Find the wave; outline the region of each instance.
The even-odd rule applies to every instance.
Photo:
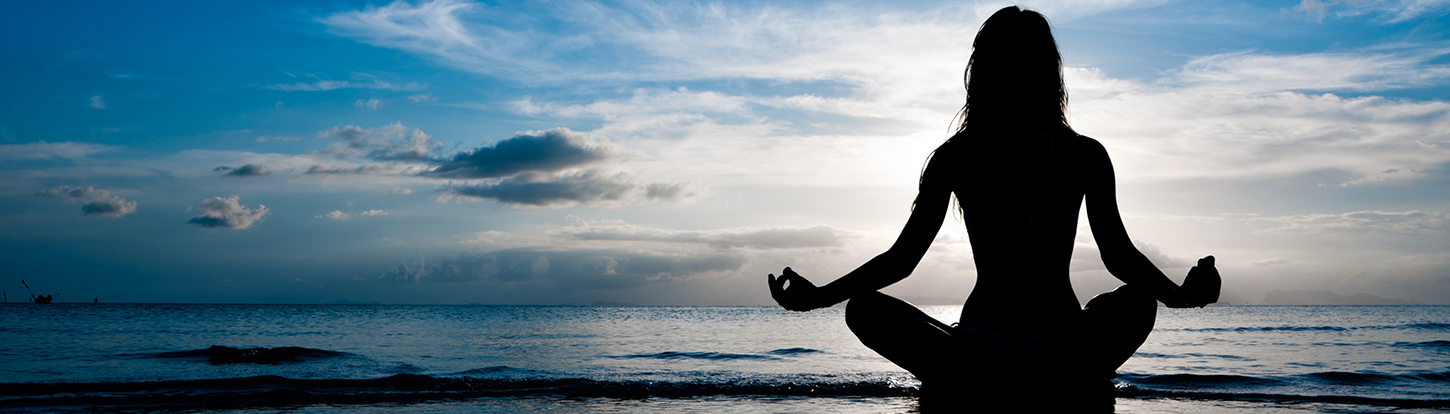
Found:
[[[814,349],[797,347],[778,349],[766,352],[772,355],[705,352],[691,352],[669,351],[647,354],[638,354],[611,356],[607,358],[628,359],[663,359],[667,360],[680,359],[725,360],[782,360],[778,356],[791,357],[819,353],[824,353],[824,351]]]
[[[445,377],[411,374],[399,374],[377,379],[293,379],[275,376],[179,381],[33,384],[0,384],[0,411],[9,408],[78,406],[178,408],[201,406],[351,404],[436,400],[461,400],[490,397],[556,396],[566,398],[691,398],[707,396],[772,397],[798,396],[859,398],[919,396],[919,390],[890,378],[852,380],[813,375],[782,375],[723,381],[716,379],[670,381],[622,380],[552,377],[536,371],[496,366],[461,372],[470,376]],[[1172,374],[1168,375],[1119,375],[1115,398],[1177,398],[1278,403],[1299,403],[1308,402],[1365,405],[1405,408],[1450,408],[1450,399],[1379,398],[1349,395],[1304,395],[1266,392],[1287,389],[1282,386],[1305,381],[1324,383],[1367,385],[1398,381],[1450,382],[1450,373],[1400,375],[1329,372],[1284,377],[1266,378],[1235,375]],[[1021,393],[1015,384],[1003,384],[1005,393]],[[500,374],[530,374],[519,378],[489,377]]]
[[[226,346],[214,345],[205,349],[139,354],[121,355],[125,357],[175,359],[203,359],[212,364],[258,364],[271,365],[300,362],[311,360],[351,356],[352,354],[342,352],[298,347],[254,348],[235,348]]]
[[[692,352],[667,351],[663,352],[650,354],[637,354],[613,356],[608,356],[609,358],[628,359],[693,359],[716,360],[777,360],[781,359],[772,356],[752,354],[743,354],[708,352]]]
[[[1418,323],[1412,324],[1403,325],[1404,328],[1409,329],[1438,330],[1450,330],[1450,323]]]
[[[1329,371],[1278,377],[1257,377],[1237,375],[1209,374],[1177,374],[1155,375],[1119,374],[1118,379],[1132,384],[1172,388],[1230,387],[1245,388],[1285,385],[1297,383],[1313,383],[1325,385],[1374,386],[1395,383],[1450,382],[1450,372],[1433,372],[1410,374],[1389,374],[1369,372],[1351,372]]]
[[[1119,380],[1125,380],[1132,385],[1172,388],[1204,388],[1208,387],[1219,388],[1231,387],[1236,388],[1246,388],[1285,385],[1285,381],[1273,378],[1264,378],[1236,375],[1212,374],[1180,374],[1150,375],[1140,376],[1129,374],[1119,376]]]
[[[1339,332],[1355,330],[1450,330],[1450,324],[1429,322],[1430,323],[1417,323],[1393,325],[1355,326],[1346,327],[1340,326],[1272,326],[1250,327],[1224,327],[1202,328],[1181,328],[1176,330],[1190,332],[1261,332],[1284,331],[1322,331]]]
[[[1279,326],[1275,327],[1245,327],[1223,328],[1182,328],[1181,331],[1198,332],[1249,332],[1272,331],[1347,331],[1355,328],[1350,328],[1334,326]]]
[[[813,349],[796,347],[798,348],[786,348],[769,351],[770,354],[778,355],[791,356],[819,353],[824,353],[824,351]]]
[[[1392,345],[1397,347],[1418,348],[1450,351],[1450,340],[1432,340],[1434,341],[1416,342],[1397,342]]]

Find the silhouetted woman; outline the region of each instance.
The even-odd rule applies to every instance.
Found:
[[[1153,328],[1158,300],[1171,307],[1201,307],[1217,299],[1219,279],[1209,256],[1201,260],[1181,289],[1138,251],[1125,231],[1116,203],[1113,167],[1101,143],[1072,131],[1065,115],[1067,100],[1059,54],[1047,20],[1039,13],[1008,6],[992,15],[977,34],[966,72],[967,101],[956,133],[932,153],[922,174],[912,214],[892,248],[820,289],[787,267],[781,277],[769,276],[772,295],[782,307],[800,312],[848,301],[845,321],[865,345],[921,379],[925,399],[948,399],[969,404],[991,403],[991,397],[1024,391],[1071,404],[1111,404],[1110,384],[1115,370],[1134,354]],[[877,291],[910,275],[940,229],[954,193],[961,209],[973,250],[978,279],[955,327],[936,320],[910,304]],[[1108,271],[1127,284],[1079,306],[1068,276],[1080,208],[1085,201],[1092,232]]]

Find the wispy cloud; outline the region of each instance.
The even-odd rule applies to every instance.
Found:
[[[708,273],[732,271],[741,267],[746,261],[737,255],[725,253],[709,253],[689,255],[607,249],[582,249],[578,250],[541,247],[530,247],[460,255],[430,262],[423,258],[413,263],[400,265],[381,276],[381,280],[395,282],[499,282],[508,284],[535,283],[557,288],[580,289],[624,289],[675,282]]]
[[[1450,53],[1450,48],[1415,48],[1391,53],[1376,51],[1300,54],[1274,54],[1246,51],[1210,55],[1190,60],[1172,80],[1186,85],[1211,87],[1214,92],[1267,93],[1286,91],[1381,91],[1444,84],[1450,81],[1450,65],[1431,63]]]
[[[547,286],[598,289],[633,288],[651,284],[664,284],[707,275],[732,275],[760,254],[775,255],[783,251],[807,251],[815,249],[839,249],[848,236],[845,231],[827,226],[726,228],[713,230],[675,230],[635,225],[619,220],[587,221],[570,216],[573,223],[535,237],[494,231],[479,233],[477,240],[470,241],[476,252],[431,261],[424,259],[398,266],[381,276],[381,280],[401,282],[454,282],[541,283]]]
[[[265,88],[282,91],[326,91],[340,89],[373,89],[393,91],[420,91],[426,88],[426,85],[413,82],[399,84],[376,80],[365,82],[360,82],[329,80],[320,80],[309,83],[300,82],[289,84],[276,84],[264,86]]]
[[[112,150],[114,147],[102,144],[78,142],[62,142],[50,143],[43,141],[33,143],[10,145],[0,145],[0,159],[9,160],[40,159],[52,159],[56,158],[67,159],[83,158],[93,154]]]
[[[1246,221],[1272,223],[1275,227],[1257,231],[1257,233],[1274,234],[1295,234],[1316,233],[1334,230],[1355,230],[1360,231],[1373,230],[1403,233],[1438,235],[1444,234],[1450,223],[1450,215],[1438,212],[1427,212],[1415,210],[1405,211],[1388,211],[1366,210],[1332,214],[1300,214],[1280,216],[1247,218]]]
[[[542,64],[524,58],[530,42],[525,36],[494,27],[465,24],[457,15],[475,9],[478,5],[466,1],[438,0],[415,5],[399,1],[383,7],[370,6],[366,9],[339,13],[316,19],[328,26],[331,33],[356,39],[369,44],[437,57],[447,62],[481,72],[527,69],[541,70]]]
[[[553,235],[576,240],[611,241],[638,241],[680,243],[696,243],[718,248],[746,248],[767,249],[841,247],[848,232],[827,226],[817,226],[805,228],[789,227],[739,228],[703,231],[699,230],[673,230],[639,226],[617,221],[583,222],[556,230]]]
[[[1194,177],[1288,176],[1332,169],[1363,178],[1346,181],[1345,185],[1372,184],[1419,177],[1419,172],[1450,161],[1450,149],[1437,143],[1450,140],[1450,103],[1366,96],[1345,97],[1330,93],[1313,94],[1294,90],[1313,86],[1291,78],[1300,72],[1323,87],[1347,90],[1385,90],[1416,84],[1450,84],[1446,66],[1427,63],[1421,57],[1389,59],[1379,55],[1328,54],[1263,56],[1239,53],[1206,59],[1217,62],[1258,62],[1250,64],[1225,64],[1222,69],[1187,69],[1159,83],[1142,83],[1110,78],[1095,70],[1069,70],[1068,83],[1074,94],[1073,119],[1077,131],[1101,138],[1118,157],[1119,177],[1163,179]],[[1305,72],[1315,66],[1326,68],[1319,76]],[[1139,157],[1121,157],[1123,149]]]
[[[1301,0],[1300,4],[1285,10],[1303,14],[1305,16],[1321,22],[1328,16],[1356,16],[1368,13],[1378,14],[1385,25],[1413,20],[1428,15],[1441,15],[1445,10],[1450,9],[1450,2],[1442,0]]]

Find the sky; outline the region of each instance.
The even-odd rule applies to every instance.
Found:
[[[981,21],[1007,2],[836,2],[534,1],[493,3],[443,0],[411,2],[6,2],[0,27],[0,283],[10,300],[24,300],[22,280],[59,301],[279,303],[375,302],[400,303],[738,305],[771,304],[764,276],[788,266],[821,285],[889,248],[910,212],[916,181],[928,153],[949,135],[951,119],[965,101],[962,74]],[[1224,279],[1222,302],[1257,305],[1272,290],[1308,290],[1442,304],[1450,301],[1450,2],[1440,0],[1364,1],[1085,1],[1018,2],[1049,17],[1064,60],[1072,127],[1106,145],[1115,163],[1120,210],[1135,245],[1177,281],[1200,256],[1214,255]],[[885,290],[906,297],[964,299],[976,281],[971,250],[958,214],[951,216],[913,276]],[[1081,301],[1121,284],[1105,271],[1083,219],[1070,274]]]

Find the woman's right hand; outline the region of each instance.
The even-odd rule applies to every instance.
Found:
[[[771,294],[778,304],[789,310],[802,312],[828,306],[825,292],[803,277],[798,274],[787,266],[783,271],[781,276],[777,277],[773,274],[767,275]]]
[[[1214,256],[1206,256],[1198,261],[1198,265],[1190,269],[1181,287],[1172,291],[1164,298],[1160,299],[1167,306],[1176,308],[1193,307],[1203,307],[1211,303],[1217,302],[1221,288],[1221,277],[1214,266]]]

